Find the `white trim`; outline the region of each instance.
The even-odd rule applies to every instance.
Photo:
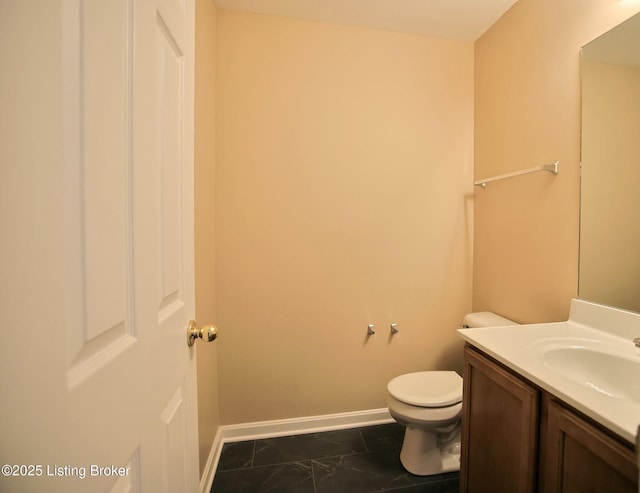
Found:
[[[215,437],[200,480],[200,489],[201,493],[210,493],[212,486],[214,477],[219,461],[223,445],[221,429],[223,427],[219,427]]]
[[[211,488],[224,443],[232,442],[294,435],[335,430],[390,423],[394,421],[390,415],[387,408],[296,418],[256,422],[233,425],[225,425],[219,427],[203,472],[200,484],[201,493],[208,493]]]
[[[234,425],[221,426],[223,443],[246,440],[259,439],[272,437],[293,435],[373,425],[394,422],[389,414],[387,408],[380,409],[325,415],[257,422]]]

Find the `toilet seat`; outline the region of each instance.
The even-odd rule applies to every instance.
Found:
[[[387,397],[387,404],[390,415],[399,422],[416,426],[428,425],[433,426],[446,426],[450,424],[459,422],[462,408],[462,403],[458,403],[451,406],[441,407],[421,407],[407,404],[394,398],[388,394]]]
[[[387,388],[388,394],[397,401],[414,406],[426,408],[440,408],[452,406],[462,402],[463,380],[455,371],[426,371],[406,374],[396,377],[388,383]]]

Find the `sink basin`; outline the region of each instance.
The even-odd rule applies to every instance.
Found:
[[[635,443],[640,423],[640,348],[634,346],[633,340],[640,336],[640,313],[629,312],[573,298],[568,321],[472,329],[459,329],[458,333],[465,342],[488,355],[531,382],[539,388],[576,409],[630,443]]]
[[[541,345],[541,351],[544,364],[550,369],[573,381],[601,394],[618,399],[640,403],[640,353],[635,354],[624,351],[618,351],[610,345],[598,343],[594,341],[585,341],[581,343],[558,342]]]

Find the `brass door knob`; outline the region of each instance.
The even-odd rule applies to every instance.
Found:
[[[187,332],[187,343],[190,348],[194,344],[196,339],[199,338],[207,342],[211,342],[215,340],[217,336],[218,330],[216,326],[212,325],[206,325],[198,329],[196,322],[194,320],[190,320]]]

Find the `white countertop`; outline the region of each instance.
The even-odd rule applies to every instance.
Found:
[[[640,361],[640,349],[632,344],[633,337],[640,337],[640,315],[573,299],[569,321],[563,322],[482,328],[458,329],[459,335],[466,341],[502,363],[543,389],[585,414],[634,445],[640,422],[640,402],[611,396],[577,382],[547,365],[541,351],[552,345],[578,341],[591,348],[602,348],[608,352],[612,347],[619,354],[632,361]],[[640,387],[640,374],[633,376],[636,396]]]

